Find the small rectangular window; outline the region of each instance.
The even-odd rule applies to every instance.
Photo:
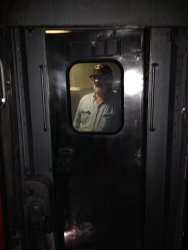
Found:
[[[71,102],[71,108],[72,124],[75,130],[80,132],[84,132],[115,133],[119,131],[122,125],[122,94],[122,72],[121,67],[118,63],[112,62],[99,62],[93,63],[79,63],[75,64],[70,68],[69,75],[70,98]]]

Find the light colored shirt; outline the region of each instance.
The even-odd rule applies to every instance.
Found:
[[[99,105],[96,101],[96,98],[93,92],[84,96],[80,101],[75,117],[73,125],[74,126],[76,130],[86,132],[117,132],[121,125],[121,100],[120,95],[114,92],[111,92],[107,98],[101,103]]]

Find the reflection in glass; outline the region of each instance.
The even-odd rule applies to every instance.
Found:
[[[122,121],[121,116],[122,116],[121,111],[121,75],[119,67],[117,64],[110,62],[106,63],[88,63],[76,64],[71,68],[69,76],[70,80],[71,103],[72,113],[72,119],[74,128],[78,131],[83,132],[103,132],[112,133],[116,132],[120,129]]]
[[[125,87],[125,91],[127,95],[132,96],[133,96],[140,93],[142,91],[143,87],[143,78],[142,73],[139,72],[133,69],[129,70],[127,70],[124,75]]]

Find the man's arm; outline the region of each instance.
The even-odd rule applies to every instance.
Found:
[[[76,113],[73,124],[73,127],[77,130],[79,130],[80,126],[81,118],[81,103],[82,99],[79,103]]]

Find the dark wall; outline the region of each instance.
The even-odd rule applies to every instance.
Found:
[[[31,1],[25,0],[4,0],[4,2],[0,9],[0,24],[12,26],[30,26],[37,25],[41,26],[45,25],[54,26],[70,26],[74,25],[83,26],[96,26],[100,25],[104,26],[119,25],[129,27],[140,26],[188,26],[188,0],[162,0],[164,1],[156,0],[29,0]]]

